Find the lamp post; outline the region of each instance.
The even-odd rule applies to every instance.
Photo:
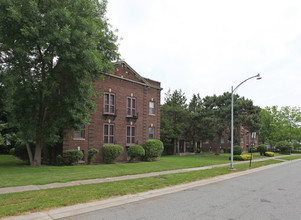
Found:
[[[250,77],[243,81],[235,87],[235,89],[234,90],[232,85],[231,90],[231,158],[230,169],[234,169],[233,164],[233,145],[234,141],[233,134],[234,131],[232,130],[234,129],[233,126],[234,113],[233,109],[234,103],[234,93],[236,92],[240,85],[241,85],[247,81],[253,78],[257,78],[257,80],[260,80],[261,78],[259,72],[257,75]]]

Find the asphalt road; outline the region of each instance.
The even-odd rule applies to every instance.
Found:
[[[181,192],[169,194],[124,205],[95,211],[72,217],[65,219],[80,220],[90,219],[121,220],[126,219],[130,220],[143,219],[158,219],[162,220],[167,219],[212,219],[216,220],[221,219],[231,220],[242,219],[254,219],[258,220],[273,219],[283,219],[288,220],[301,219],[301,161],[285,165],[246,175],[204,186],[192,188]]]

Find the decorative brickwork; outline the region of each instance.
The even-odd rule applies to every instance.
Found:
[[[91,124],[84,127],[84,138],[75,138],[74,131],[70,131],[64,138],[63,146],[63,150],[72,149],[81,149],[84,153],[84,159],[87,163],[88,149],[95,148],[100,151],[96,156],[94,162],[100,163],[103,162],[102,157],[102,147],[106,138],[113,138],[114,144],[118,144],[125,147],[124,153],[116,160],[122,161],[127,159],[127,126],[135,127],[134,132],[132,129],[130,136],[135,138],[135,144],[144,145],[145,141],[149,139],[149,127],[154,128],[154,139],[160,139],[160,91],[161,93],[160,83],[149,79],[143,78],[125,62],[123,61],[115,64],[114,74],[106,74],[104,81],[100,80],[95,81],[96,91],[107,94],[107,98],[104,96],[95,99],[97,106],[96,112],[91,113]],[[135,104],[134,113],[128,115],[128,101],[129,97],[133,106],[133,99]],[[154,114],[149,114],[149,102],[154,102]],[[132,105],[130,110],[133,110]],[[106,125],[114,125],[112,126],[105,126]]]

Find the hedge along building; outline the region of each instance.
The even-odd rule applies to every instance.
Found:
[[[115,64],[114,74],[105,74],[105,80],[96,80],[95,83],[97,92],[102,92],[103,96],[95,99],[97,106],[97,110],[91,113],[91,123],[85,126],[79,131],[71,131],[64,137],[63,144],[63,151],[71,149],[78,149],[84,152],[84,161],[87,162],[88,154],[88,150],[95,147],[99,152],[93,161],[98,163],[103,162],[102,155],[102,146],[109,144],[118,144],[124,147],[124,153],[116,160],[121,161],[127,159],[127,150],[129,146],[135,144],[144,145],[147,139],[160,139],[160,95],[161,91],[160,82],[148,79],[141,76],[125,62],[122,61]]]

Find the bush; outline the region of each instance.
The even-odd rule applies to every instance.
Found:
[[[130,162],[134,160],[133,159],[137,157],[141,157],[145,155],[145,151],[143,147],[139,145],[133,145],[131,146],[130,146],[127,153],[128,153],[128,156],[130,156],[130,160],[129,160]]]
[[[103,159],[105,163],[113,163],[115,159],[123,153],[124,149],[122,146],[118,145],[108,144],[109,145],[104,145],[102,149]]]
[[[65,164],[68,165],[73,165],[77,164],[78,160],[81,160],[83,157],[84,156],[82,151],[78,150],[66,150],[64,153],[65,159],[66,157],[65,161]]]
[[[9,152],[10,155],[15,155],[15,148],[11,148]]]
[[[160,157],[164,149],[163,143],[159,140],[147,140],[145,144],[145,160],[150,161],[154,160],[155,158]]]
[[[244,160],[250,160],[251,159],[251,155],[247,154],[242,154],[244,155],[240,155],[243,161]],[[253,155],[252,158],[253,160]]]
[[[65,160],[61,155],[58,155],[56,158],[56,162],[57,166],[62,166],[66,165]]]
[[[234,146],[233,149],[233,155],[238,155],[242,154],[243,150],[241,146]]]
[[[91,149],[89,149],[88,152],[88,164],[90,164],[91,163],[93,158],[93,157],[100,151],[94,148]]]
[[[286,141],[281,141],[276,144],[276,148],[281,152],[279,153],[286,154],[290,154],[292,150],[292,144],[291,144]]]
[[[264,153],[268,151],[268,147],[264,144],[260,144],[257,149],[258,151],[259,153],[260,151],[260,155],[263,156],[266,154]]]
[[[237,161],[241,161],[250,160],[251,156],[252,155],[246,154],[242,155],[233,155],[233,160]],[[231,157],[229,157],[229,160],[231,160]]]
[[[256,147],[252,147],[249,149],[249,153],[251,153],[251,150],[253,154],[254,153],[258,152],[258,148]]]
[[[199,145],[196,150],[196,153],[200,153],[201,151],[201,149]]]
[[[270,157],[274,157],[274,152],[267,152],[269,151],[265,152],[265,156]]]

